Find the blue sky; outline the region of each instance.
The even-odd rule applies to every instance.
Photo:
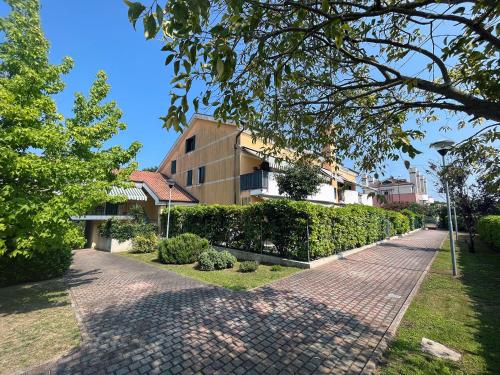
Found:
[[[169,103],[169,85],[172,75],[172,68],[164,66],[165,54],[160,51],[161,45],[160,41],[146,41],[142,34],[142,30],[134,31],[127,18],[127,6],[120,0],[98,0],[76,1],[42,0],[42,24],[45,34],[51,45],[50,61],[58,64],[64,56],[71,56],[75,62],[74,70],[65,78],[67,86],[65,91],[56,97],[59,110],[66,115],[70,116],[74,92],[86,92],[100,69],[104,70],[107,74],[112,88],[109,97],[117,102],[124,113],[123,120],[128,126],[127,130],[114,138],[111,143],[127,146],[136,139],[144,145],[137,158],[140,168],[159,164],[165,154],[178,136],[177,132],[164,130],[159,117],[166,113]],[[426,139],[416,145],[423,153],[410,162],[422,171],[427,167],[428,159],[438,160],[436,153],[427,147],[431,142],[445,137],[460,141],[474,132],[470,129],[443,133],[438,130],[443,125],[454,126],[459,120],[449,115],[436,123],[428,125]],[[389,163],[388,175],[409,177],[402,161]],[[7,15],[8,7],[4,2],[0,2],[0,16]],[[429,187],[431,194],[435,190],[431,181]],[[199,87],[193,87],[192,92],[202,91]],[[352,167],[352,161],[345,161],[347,166]],[[415,120],[410,120],[408,125],[412,125]]]

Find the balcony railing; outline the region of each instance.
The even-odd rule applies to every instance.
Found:
[[[246,190],[263,189],[267,189],[269,184],[269,172],[261,170],[250,173],[244,174],[240,176],[240,190],[242,191]]]

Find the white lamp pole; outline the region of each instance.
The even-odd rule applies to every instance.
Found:
[[[170,187],[169,194],[168,208],[167,221],[166,237],[168,240],[169,236],[169,231],[170,219],[171,203],[172,193],[172,189],[175,185],[175,182],[171,181],[168,181],[169,189]]]
[[[457,242],[458,240],[458,227],[457,220],[456,205],[456,201],[454,201],[453,204],[454,219],[455,225],[455,236]]]
[[[448,223],[450,243],[451,248],[452,268],[453,276],[457,275],[456,263],[455,250],[455,244],[453,234],[453,230],[452,215],[448,182],[443,175],[443,182],[445,189],[447,205],[448,215]],[[445,156],[450,150],[453,146],[454,142],[450,140],[442,140],[431,144],[430,147],[436,150],[442,157],[443,171],[446,166]]]

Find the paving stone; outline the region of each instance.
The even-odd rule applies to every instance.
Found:
[[[248,292],[237,292],[210,285],[117,255],[88,249],[76,251],[73,264],[65,279],[78,315],[83,338],[81,346],[75,353],[63,358],[51,369],[52,373],[69,374],[88,372],[137,372],[141,374],[166,373],[246,374],[251,373],[302,373],[306,374],[321,373],[349,374],[361,370],[432,258],[446,233],[439,231],[421,231],[409,236],[382,244],[311,270],[304,271]]]

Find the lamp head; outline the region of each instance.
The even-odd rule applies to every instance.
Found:
[[[167,180],[168,185],[171,190],[175,185],[175,181],[173,180]]]
[[[430,148],[434,149],[440,154],[443,156],[447,154],[453,147],[455,143],[454,141],[448,139],[444,139],[430,144]]]

